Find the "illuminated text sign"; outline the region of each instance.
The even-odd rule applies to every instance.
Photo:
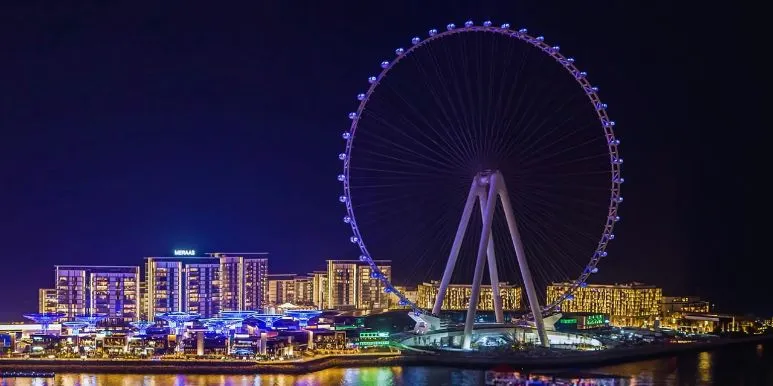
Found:
[[[195,256],[196,254],[195,250],[187,249],[177,249],[173,251],[175,257],[176,256]]]

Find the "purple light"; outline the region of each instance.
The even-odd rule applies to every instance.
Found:
[[[359,240],[360,239],[356,236],[351,236],[350,238],[350,242],[353,243],[357,243]]]
[[[485,21],[483,23],[484,28],[485,27],[491,27],[493,23],[489,20]]]
[[[347,200],[346,196],[342,195],[340,197],[339,195],[339,200],[341,203],[345,203]]]
[[[538,41],[542,42],[543,40],[544,42],[544,36],[537,36],[535,39]]]
[[[375,83],[377,79],[375,76],[372,76],[368,78],[368,82],[371,84]]]
[[[349,119],[353,120],[357,118],[357,113],[355,112],[350,112],[348,115]]]
[[[363,93],[361,93],[357,95],[357,99],[360,101],[363,101],[365,99],[366,95]]]
[[[404,54],[405,50],[402,48],[398,48],[395,50],[395,54],[399,56]]]
[[[465,27],[467,27],[468,28],[473,26],[474,24],[472,20],[469,20],[464,23]]]
[[[430,35],[428,36],[434,36],[438,33],[437,29],[433,29],[429,30],[428,34]]]
[[[451,23],[449,23],[446,27],[449,31],[454,29],[456,28],[455,24]]]
[[[350,224],[348,223],[350,223],[352,218],[349,216],[345,216],[343,219],[344,223]]]
[[[381,67],[384,69],[388,67],[389,67],[390,62],[388,61],[382,61],[381,63]]]
[[[343,160],[342,161],[346,159],[347,157],[345,153],[340,153],[338,156],[339,160]]]
[[[367,261],[368,261],[368,257],[365,255],[360,255],[359,258],[359,260],[364,262]]]
[[[524,34],[528,32],[529,31],[525,28],[522,28],[518,30],[519,33]]]
[[[419,44],[421,40],[420,37],[413,37],[411,40],[412,44],[414,45]]]
[[[345,175],[343,174],[339,174],[337,177],[337,178],[339,182],[343,182],[345,179]]]
[[[343,134],[342,132],[342,138],[346,140],[348,140],[351,136],[352,135],[348,132],[344,132]]]

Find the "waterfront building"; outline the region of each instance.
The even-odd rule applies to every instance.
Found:
[[[660,311],[662,296],[662,289],[657,287],[640,283],[606,285],[598,284],[589,284],[583,288],[577,288],[574,293],[574,298],[563,302],[560,309],[564,312],[592,313],[609,315],[610,325],[624,327],[653,327]],[[572,283],[553,283],[547,287],[547,299],[549,303],[555,301],[571,287]]]
[[[148,295],[147,282],[145,278],[146,277],[142,277],[140,283],[140,292],[139,290],[140,298],[140,310],[139,314],[140,316],[139,320],[143,320],[148,321]]]
[[[663,296],[661,303],[661,315],[666,317],[675,313],[684,313],[688,312],[695,313],[709,313],[711,310],[710,303],[701,299],[700,297],[694,296],[679,297]]]
[[[385,292],[383,282],[379,279],[372,276],[373,272],[370,265],[358,265],[356,295],[356,308],[362,310],[381,310],[389,308],[389,302],[391,295]],[[376,266],[387,279],[391,282],[391,261],[376,261]]]
[[[407,299],[415,304],[418,299],[418,287],[396,286],[395,285],[395,289],[404,295]],[[405,306],[400,306],[398,303],[399,299],[395,296],[389,296],[389,309],[406,309],[411,307],[407,305]]]
[[[168,312],[190,312],[197,313],[204,317],[211,317],[222,311],[261,311],[267,303],[268,296],[267,253],[211,253],[206,256],[195,256],[195,251],[181,250],[179,256],[167,257],[146,257],[146,277],[148,292],[148,320],[154,320],[157,314]]]
[[[183,312],[184,297],[183,292],[183,263],[178,258],[164,257],[146,257],[147,313],[147,317],[150,322],[156,319],[156,315],[171,312]]]
[[[387,303],[389,295],[383,291],[383,286],[379,280],[371,277],[371,269],[368,264],[357,260],[327,260],[327,291],[326,308],[337,309],[357,309],[368,310],[388,307]],[[374,262],[388,280],[391,280],[391,260],[378,260]]]
[[[292,274],[268,274],[268,304],[275,306],[281,305],[285,303],[295,303],[295,281],[296,275]]]
[[[315,271],[310,274],[312,277],[312,286],[313,288],[312,301],[315,307],[319,309],[325,309],[329,308],[327,302],[327,271]]]
[[[296,276],[294,281],[295,291],[295,300],[294,304],[302,306],[314,306],[314,289],[313,282],[314,280],[312,276]]]
[[[208,255],[219,259],[221,275],[221,303],[220,307],[222,311],[239,311],[243,310],[260,311],[268,304],[268,253],[263,252],[233,253],[216,252]]]
[[[468,309],[471,297],[472,289],[472,285],[468,284],[449,284],[441,309],[443,310],[460,311]],[[522,309],[522,295],[521,288],[517,286],[508,284],[507,282],[499,282],[499,289],[503,310],[509,311]],[[432,309],[439,290],[440,285],[440,281],[432,281],[429,283],[423,283],[419,285],[417,289],[416,300],[418,306],[422,308]],[[482,285],[477,308],[478,311],[494,311],[492,285]]]
[[[140,302],[139,288],[140,274],[139,266],[88,266],[60,265],[55,267],[57,302],[57,312],[65,313],[65,320],[73,320],[77,315],[100,314],[106,314],[108,322],[130,322],[138,319]]]
[[[220,312],[220,288],[221,284],[220,275],[220,266],[219,262],[213,262],[207,263],[203,262],[201,263],[190,263],[185,265],[184,277],[185,299],[185,304],[184,308],[186,312],[199,314],[202,318],[212,318]]]
[[[58,299],[57,290],[56,288],[40,288],[39,291],[39,302],[38,313],[53,313],[57,312]]]

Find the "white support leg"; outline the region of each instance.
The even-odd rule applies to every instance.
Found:
[[[492,291],[492,297],[496,321],[498,323],[504,323],[504,319],[501,295],[499,290],[498,269],[496,262],[493,235],[493,231],[489,237],[487,249],[487,263],[489,272]],[[479,192],[478,194],[482,216],[485,216],[484,209],[487,205],[488,200],[484,192]],[[494,204],[494,211],[496,207],[496,204]],[[492,223],[493,221],[493,213],[492,215]]]
[[[506,187],[500,173],[498,172],[494,175],[501,177],[496,180],[501,183],[497,185],[499,197],[502,201],[504,211],[518,262],[529,303],[534,319],[541,345],[548,348],[550,345],[545,328],[541,308],[528,265],[522,243],[513,212]]]
[[[446,293],[459,253],[469,222],[475,200],[477,195],[480,190],[478,183],[479,176],[476,176],[473,180],[462,214],[452,246],[444,273],[440,285],[438,292],[432,311],[432,315],[439,315]]]
[[[484,256],[488,247],[490,238],[497,191],[492,186],[496,186],[497,180],[496,175],[493,174],[488,176],[488,195],[487,204],[483,213],[481,237],[477,251],[477,256],[469,304],[465,322],[463,343],[462,349],[469,350],[471,346],[472,333],[474,324],[475,316],[479,298],[484,266]]]

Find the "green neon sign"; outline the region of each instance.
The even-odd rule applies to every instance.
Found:
[[[559,323],[562,324],[577,324],[577,319],[573,318],[569,318],[571,319],[563,319],[559,320]]]
[[[587,325],[598,325],[605,324],[605,319],[603,315],[598,314],[596,315],[591,315],[586,318],[585,323]]]

